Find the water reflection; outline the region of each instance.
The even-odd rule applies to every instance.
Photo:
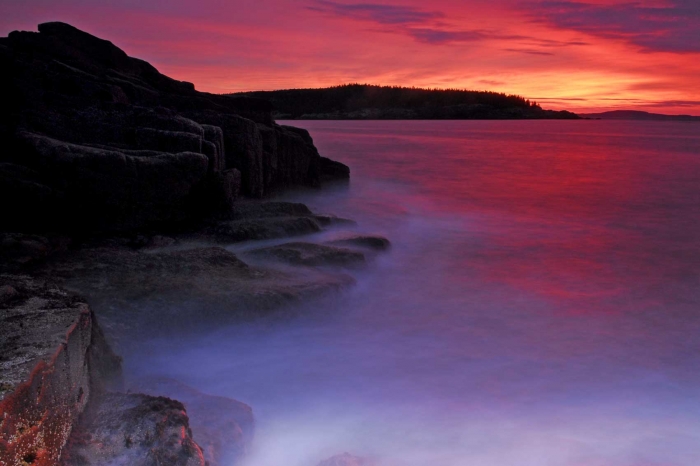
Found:
[[[322,458],[346,451],[375,458],[383,465],[556,466],[694,466],[700,463],[700,139],[692,125],[675,123],[569,122],[293,122],[309,129],[322,153],[347,163],[354,169],[351,188],[334,192],[290,194],[289,199],[306,201],[315,209],[357,219],[362,229],[389,237],[395,247],[364,272],[354,272],[359,284],[339,299],[314,303],[293,321],[256,323],[225,329],[201,339],[149,343],[151,358],[129,364],[134,373],[155,367],[207,392],[236,398],[253,405],[258,421],[256,448],[246,466],[313,466]]]

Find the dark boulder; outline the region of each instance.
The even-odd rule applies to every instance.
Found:
[[[193,439],[201,447],[206,461],[209,466],[216,466],[238,462],[243,458],[250,448],[254,433],[254,422],[252,409],[248,405],[232,399],[219,396],[207,395],[176,380],[163,377],[149,377],[139,380],[131,386],[131,391],[156,396],[165,396],[182,402],[186,409],[193,433]]]
[[[0,115],[0,133],[5,149],[0,156],[0,194],[23,199],[2,213],[10,228],[26,230],[119,230],[140,228],[161,222],[177,222],[212,214],[217,215],[228,212],[237,193],[257,199],[280,189],[293,186],[318,186],[322,178],[343,171],[321,158],[306,130],[280,126],[273,121],[271,103],[256,98],[224,96],[197,92],[192,84],[170,79],[145,62],[128,56],[115,45],[63,23],[40,24],[38,32],[14,32],[0,40],[0,98],[4,103]]]
[[[156,466],[161,465],[184,466],[205,466],[205,459],[201,449],[192,438],[188,416],[182,403],[165,397],[134,394],[110,393],[96,406],[88,412],[71,437],[69,446],[62,459],[62,465],[89,465],[126,464],[137,466]]]
[[[24,132],[19,135],[24,161],[29,167],[43,173],[42,179],[47,187],[60,194],[54,200],[58,210],[52,215],[60,214],[59,219],[71,230],[86,229],[99,230],[118,225],[123,228],[136,227],[147,222],[170,220],[184,214],[188,199],[194,187],[205,178],[208,162],[206,156],[194,152],[172,153],[159,153],[149,156],[134,156],[115,150],[111,150],[67,143],[35,134]]]
[[[314,215],[313,217],[320,225],[324,226],[355,226],[358,224],[353,220],[349,219],[335,216],[336,215]]]
[[[350,177],[350,168],[346,165],[336,161],[324,157],[320,157],[320,162],[319,166],[321,182],[342,181],[347,181]]]

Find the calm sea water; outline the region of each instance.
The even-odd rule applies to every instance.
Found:
[[[696,466],[700,464],[700,125],[691,123],[573,121],[377,122],[295,122],[287,123],[309,129],[322,154],[346,163],[353,169],[349,189],[286,195],[286,199],[306,201],[312,208],[358,220],[358,230],[387,236],[394,243],[391,252],[376,259],[366,270],[353,272],[359,284],[332,302],[317,303],[296,319],[224,329],[215,337],[178,343],[152,355],[163,371],[205,391],[238,399],[253,405],[258,421],[256,446],[245,466],[314,466],[321,459],[346,451],[376,459],[380,465],[507,466]]]

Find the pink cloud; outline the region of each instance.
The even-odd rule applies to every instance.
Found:
[[[325,86],[351,82],[398,85],[483,89],[516,93],[532,98],[547,96],[550,107],[589,110],[651,106],[659,111],[700,114],[700,95],[700,55],[691,39],[684,47],[676,46],[699,17],[674,15],[690,5],[690,0],[671,0],[658,3],[647,20],[637,3],[625,4],[631,18],[616,13],[604,19],[605,13],[622,11],[618,1],[542,1],[437,0],[429,4],[416,0],[369,0],[357,2],[346,0],[261,0],[257,2],[204,0],[199,2],[140,0],[29,0],[21,2],[1,0],[0,35],[15,29],[34,29],[39,22],[60,19],[113,42],[130,54],[150,61],[162,71],[178,79],[192,81],[199,89],[213,92]],[[646,36],[634,35],[641,31],[652,31]]]

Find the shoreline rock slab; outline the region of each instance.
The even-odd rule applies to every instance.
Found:
[[[253,411],[248,405],[232,399],[219,396],[207,395],[176,380],[163,377],[149,377],[144,379],[139,379],[136,383],[131,385],[131,391],[157,396],[165,396],[182,402],[187,411],[195,442],[201,447],[206,461],[209,466],[222,466],[241,461],[250,449],[254,434],[254,426]]]
[[[29,464],[50,466],[58,462],[71,431],[90,400],[96,397],[110,385],[118,384],[121,376],[121,361],[109,348],[91,310],[83,300],[52,285],[24,276],[2,275],[0,279],[0,393],[0,464],[14,465]]]
[[[202,330],[223,324],[260,317],[303,299],[321,297],[353,284],[354,280],[346,274],[308,270],[301,274],[248,265],[231,252],[221,247],[198,244],[179,244],[178,249],[161,251],[137,250],[122,246],[86,248],[71,251],[53,258],[35,270],[36,275],[52,277],[68,288],[89,296],[93,307],[99,313],[106,332],[123,352],[128,342],[160,336],[172,336],[173,332]]]
[[[361,235],[353,235],[325,242],[324,244],[347,247],[356,247],[365,249],[369,249],[377,251],[383,251],[387,250],[392,246],[389,240],[381,236]]]
[[[365,257],[363,253],[344,248],[313,243],[299,242],[291,242],[273,246],[256,249],[246,252],[246,255],[254,258],[266,260],[278,261],[294,265],[312,266],[350,266],[365,263]]]
[[[89,411],[74,432],[61,464],[68,466],[76,465],[85,466],[120,465],[127,466],[205,466],[204,454],[192,437],[188,416],[182,403],[165,397],[140,394],[110,393],[104,396],[99,405]]]
[[[259,240],[284,238],[321,232],[321,227],[315,219],[310,217],[288,217],[272,217],[238,220],[222,222],[208,229],[207,233],[216,241],[222,243],[230,243]]]

